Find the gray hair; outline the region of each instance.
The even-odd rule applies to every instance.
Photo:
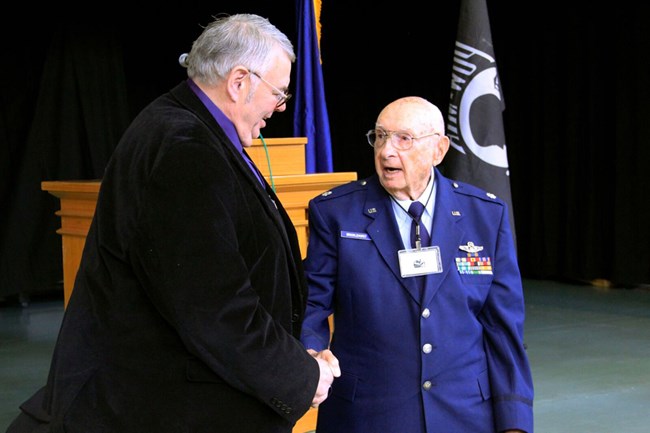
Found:
[[[291,62],[295,61],[296,57],[292,43],[285,34],[278,29],[265,18],[252,14],[238,14],[218,17],[212,22],[206,26],[201,34],[194,42],[190,54],[181,56],[181,65],[186,66],[188,77],[210,85],[214,85],[225,78],[236,65],[243,65],[258,73],[262,74],[270,68],[271,57],[269,55],[274,47],[279,46],[286,52]]]

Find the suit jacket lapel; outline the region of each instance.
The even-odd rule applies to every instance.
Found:
[[[230,141],[211,113],[191,89],[186,82],[182,82],[169,92],[177,98],[180,103],[195,114],[198,118],[202,120],[215,136],[214,144],[221,147],[224,151],[226,156],[231,162],[233,166],[240,172],[242,179],[251,184],[264,207],[266,213],[278,224],[279,229],[282,221],[277,217],[277,210],[275,205],[267,193],[266,188],[270,188],[267,182],[263,178],[265,185],[261,185],[258,179],[244,159],[245,158]],[[284,228],[282,227],[282,231],[284,234]]]
[[[262,185],[244,158],[249,156],[243,156],[231,142],[210,112],[191,89],[186,82],[182,82],[170,92],[178,101],[202,120],[215,136],[214,145],[219,146],[225,152],[225,156],[239,173],[243,181],[250,183],[261,203],[266,214],[272,219],[281,235],[288,252],[292,251],[291,244],[288,238],[285,225],[291,223],[287,216],[286,222],[277,211],[281,205],[277,197],[263,177],[264,185]]]

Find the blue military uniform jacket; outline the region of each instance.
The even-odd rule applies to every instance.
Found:
[[[436,169],[437,192],[431,233],[432,245],[440,248],[442,272],[420,277],[401,277],[397,251],[404,249],[388,194],[375,176],[338,187],[311,200],[309,206],[310,235],[305,266],[309,287],[307,310],[301,338],[306,347],[321,350],[327,347],[330,336],[327,317],[333,314],[334,324],[331,349],[340,361],[343,375],[334,382],[331,396],[320,406],[317,432],[322,433],[463,433],[492,433],[511,428],[533,432],[533,388],[530,368],[523,342],[524,303],[521,279],[506,206],[501,200],[474,187],[447,179]],[[420,289],[418,278],[425,278],[425,287]]]

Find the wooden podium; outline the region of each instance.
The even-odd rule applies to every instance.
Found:
[[[275,186],[277,194],[296,228],[303,259],[306,253],[308,234],[307,208],[309,200],[317,195],[334,187],[358,179],[355,172],[305,174],[305,152],[304,147],[307,141],[305,137],[265,139],[266,149],[258,138],[247,151],[268,182]],[[42,189],[60,199],[60,210],[55,213],[61,218],[61,228],[56,231],[62,238],[64,295],[64,306],[66,306],[72,292],[75,278],[78,270],[87,234],[94,214],[101,180],[71,180],[69,181],[44,181],[41,185]],[[315,430],[317,410],[312,408],[295,425],[292,433],[303,433]],[[269,158],[267,162],[267,149]]]

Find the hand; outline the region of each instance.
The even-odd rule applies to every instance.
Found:
[[[341,373],[338,360],[329,349],[318,352],[312,349],[307,349],[308,353],[314,357],[319,364],[320,372],[320,377],[316,392],[311,405],[312,407],[316,408],[328,397],[333,381],[335,377],[340,377]]]
[[[312,349],[307,349],[308,353],[318,359],[322,359],[327,362],[331,370],[334,377],[340,377],[341,372],[338,359],[334,355],[331,351],[327,349],[320,352],[316,352],[316,351]]]

